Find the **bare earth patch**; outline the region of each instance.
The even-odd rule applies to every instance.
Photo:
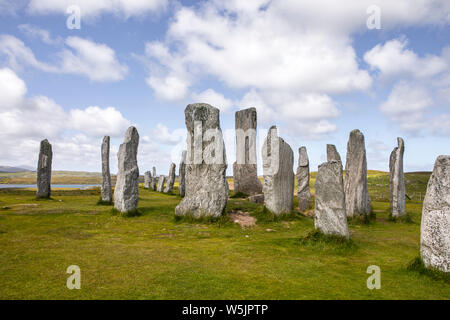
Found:
[[[230,219],[235,223],[238,223],[243,229],[255,226],[257,219],[251,216],[250,216],[249,212],[244,212],[240,210],[232,210],[229,214]]]

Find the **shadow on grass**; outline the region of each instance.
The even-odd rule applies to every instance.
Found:
[[[407,212],[407,213],[402,216],[398,217],[393,217],[392,214],[389,214],[388,221],[396,223],[414,224],[416,224],[414,220],[413,219],[411,214]]]
[[[232,199],[243,198],[248,198],[248,195],[244,193],[239,191],[240,192],[235,192],[237,193],[233,192],[233,194],[230,196],[228,197]]]
[[[114,208],[111,209],[111,214],[114,216],[130,217],[135,217],[142,216],[142,213],[140,209],[136,209],[128,211],[124,213]]]
[[[104,201],[100,198],[97,202],[96,204],[98,205],[107,206],[112,206],[113,204],[113,202],[111,201],[107,202],[109,201]]]
[[[426,276],[434,280],[441,281],[445,282],[446,284],[450,284],[450,273],[446,273],[438,269],[434,268],[426,268],[425,264],[424,263],[420,257],[415,258],[409,262],[406,268],[408,271],[415,272],[419,273],[421,275]]]
[[[303,237],[297,240],[300,245],[314,248],[316,250],[326,251],[330,251],[339,254],[351,254],[355,252],[358,248],[356,244],[352,239],[348,239],[344,237],[335,235],[326,235],[321,232],[317,230],[313,230]]]

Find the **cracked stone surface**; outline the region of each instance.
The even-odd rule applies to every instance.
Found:
[[[390,198],[391,215],[394,217],[399,217],[405,214],[405,186],[403,166],[404,144],[403,139],[399,137],[397,140],[398,145],[392,152],[390,156],[389,168],[390,170],[389,180]]]
[[[165,189],[164,188],[164,193],[172,192],[175,180],[175,173],[176,167],[175,163],[171,163],[170,170],[169,168],[169,173]]]
[[[309,160],[306,147],[303,146],[298,149],[299,155],[298,165],[296,174],[297,178],[297,194],[299,201],[299,211],[302,212],[310,208],[310,201],[311,197],[309,181],[310,181],[310,177]]]
[[[226,179],[226,174],[227,164],[225,147],[220,126],[220,110],[208,104],[200,103],[188,105],[185,110],[185,120],[187,131],[187,150],[185,184],[185,196],[175,210],[175,215],[182,216],[187,215],[191,215],[196,218],[207,216],[218,217],[224,214],[228,196],[228,183]]]
[[[421,227],[421,234],[420,249],[421,257],[426,267],[436,268],[444,272],[450,272],[450,155],[441,155],[436,159],[433,172],[429,180],[426,193],[423,204]]]
[[[139,170],[137,162],[137,156],[139,141],[139,135],[137,129],[131,125],[128,129],[125,135],[124,142],[120,145],[118,155],[118,171],[116,184],[114,192],[114,208],[124,213],[137,209],[139,195],[138,190],[139,180]]]

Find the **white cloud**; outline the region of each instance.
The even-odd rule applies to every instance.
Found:
[[[427,89],[421,86],[405,82],[399,82],[394,87],[387,100],[380,105],[380,110],[387,115],[390,119],[399,124],[401,129],[412,133],[418,133],[421,129],[429,127],[424,117],[424,110],[432,106],[433,105],[433,101]]]
[[[27,88],[25,84],[11,69],[3,68],[0,73],[0,148],[7,151],[0,156],[2,163],[17,164],[18,161],[34,166],[37,155],[40,139],[49,138],[54,147],[55,160],[61,168],[70,169],[70,166],[81,168],[98,168],[100,139],[99,137],[107,134],[122,137],[124,131],[130,123],[119,111],[112,107],[102,109],[98,107],[89,107],[85,109],[75,109],[67,112],[53,100],[45,96],[26,97]]]
[[[105,135],[118,136],[122,135],[131,124],[129,120],[125,119],[121,113],[113,107],[108,107],[104,109],[97,106],[90,106],[83,110],[79,109],[74,109],[70,110],[71,124],[73,128],[87,133],[91,135],[100,136]]]
[[[233,107],[234,103],[229,99],[225,98],[223,94],[217,92],[212,89],[208,89],[204,91],[199,93],[193,93],[192,95],[192,99],[200,103],[207,103],[217,108],[222,112],[228,112]]]
[[[46,72],[78,74],[86,76],[91,80],[101,82],[122,80],[128,72],[127,66],[120,63],[117,59],[114,50],[104,44],[100,44],[89,40],[77,37],[68,37],[65,41],[66,47],[55,54],[60,60],[55,64],[45,63],[37,60],[32,50],[16,37],[9,35],[0,35],[0,53],[7,57],[9,66],[16,70],[21,70],[24,66],[29,65]]]
[[[58,37],[57,38],[53,38],[48,30],[43,29],[37,26],[29,24],[22,24],[17,27],[22,31],[22,32],[32,37],[36,37],[40,39],[43,42],[50,45],[58,44],[62,42],[62,39]]]
[[[92,41],[77,37],[68,37],[66,40],[66,45],[73,49],[73,51],[66,49],[59,53],[61,60],[61,65],[63,72],[70,73],[81,74],[86,76],[93,81],[115,81],[122,80],[128,71],[128,68],[117,61],[114,50],[104,44],[99,44]]]
[[[165,100],[172,101],[179,101],[185,98],[187,94],[188,90],[188,84],[184,80],[179,77],[172,75],[168,75],[170,76],[160,78],[151,76],[146,79],[147,83],[155,92],[157,97]]]
[[[173,130],[174,131],[170,132],[169,131],[168,127],[161,123],[158,123],[155,129],[153,129],[152,133],[152,137],[156,138],[156,140],[164,144],[171,145],[175,145],[181,142],[186,140],[186,130],[181,128]]]
[[[25,94],[27,90],[25,82],[16,75],[10,68],[5,68],[0,70],[0,110],[7,110],[13,108],[17,105],[21,103]]]
[[[69,6],[73,5],[80,6],[82,17],[92,18],[107,13],[112,14],[126,18],[133,16],[142,16],[147,14],[165,9],[168,3],[168,0],[98,0],[94,1],[90,0],[31,0],[27,9],[31,14],[46,14],[53,13],[66,14],[66,11]]]
[[[416,77],[428,77],[433,76],[447,69],[448,69],[448,63],[444,58],[433,55],[427,55],[423,58],[419,57],[416,53],[411,50],[407,49],[407,41],[404,39],[395,39],[389,41],[382,45],[379,44],[364,54],[364,60],[370,65],[372,69],[379,69],[382,76],[394,76],[410,74]]]

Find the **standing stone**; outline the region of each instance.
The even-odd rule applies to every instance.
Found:
[[[450,272],[450,155],[442,155],[437,158],[435,163],[433,172],[429,180],[426,193],[423,204],[421,227],[421,243],[420,250],[422,260],[427,268],[436,268],[444,272]]]
[[[220,126],[220,110],[208,104],[200,103],[188,105],[185,110],[185,119],[187,131],[187,150],[185,183],[186,187],[185,192],[185,196],[175,210],[175,215],[181,216],[188,215],[198,218],[205,216],[218,217],[224,214],[228,196],[228,183],[226,177],[227,164],[225,147]]]
[[[390,156],[389,168],[390,170],[389,182],[391,214],[394,217],[399,217],[405,214],[405,186],[403,166],[404,142],[402,138],[398,137],[397,139],[398,145],[392,152]]]
[[[144,175],[144,188],[149,189],[150,189],[152,180],[152,176],[150,171],[146,171]]]
[[[347,217],[354,217],[360,215],[367,215],[371,213],[370,200],[367,183],[367,164],[364,137],[362,133],[357,129],[351,131],[347,147],[347,153],[345,169],[345,179],[344,186],[346,202]]]
[[[185,196],[185,182],[186,162],[186,156],[187,152],[185,149],[182,153],[182,158],[179,167],[179,188],[180,196],[183,197]]]
[[[37,173],[37,191],[36,198],[49,198],[51,194],[51,182],[52,160],[52,156],[53,156],[51,143],[46,139],[41,141],[40,145],[40,149],[38,162]]]
[[[327,162],[334,160],[341,162],[341,158],[339,153],[338,153],[336,148],[335,145],[329,144],[327,144]]]
[[[112,189],[110,173],[109,159],[110,151],[110,137],[106,135],[103,139],[101,147],[102,167],[102,179],[101,194],[101,198],[102,202],[108,203],[112,203]]]
[[[164,175],[160,175],[158,181],[158,185],[156,191],[161,192],[163,192],[164,188],[164,185],[166,181],[166,177]]]
[[[309,183],[310,179],[309,161],[306,147],[302,146],[299,150],[299,157],[297,171],[297,184],[298,182],[297,194],[299,201],[299,211],[302,212],[310,208],[310,202],[311,196]]]
[[[176,167],[175,163],[171,163],[167,182],[166,187],[164,190],[164,193],[172,192],[175,180],[175,173]]]
[[[156,172],[156,167],[153,167],[152,169],[153,173],[152,180],[152,190],[155,191],[156,191],[157,187],[158,177],[157,179]]]
[[[125,135],[124,141],[120,146],[118,154],[118,171],[116,184],[114,194],[114,207],[118,210],[124,213],[137,209],[139,194],[138,195],[139,178],[139,169],[137,163],[137,156],[139,140],[139,135],[137,129],[131,125],[128,129]]]
[[[346,206],[343,179],[342,170],[342,165],[340,161],[332,160],[319,165],[318,171],[315,184],[315,207],[314,222],[315,228],[328,235],[337,235],[349,239],[349,233],[346,212]]]
[[[290,213],[293,205],[294,181],[295,177],[293,171],[294,158],[292,149],[282,138],[278,137],[276,126],[272,126],[269,130],[262,149],[263,169],[264,180],[263,187],[265,202],[266,207],[276,215],[283,213]]]
[[[262,185],[257,176],[256,146],[257,113],[255,108],[249,108],[244,110],[238,111],[235,114],[236,146],[236,161],[233,165],[234,187],[234,193],[240,192],[249,195],[261,194],[262,190]]]

